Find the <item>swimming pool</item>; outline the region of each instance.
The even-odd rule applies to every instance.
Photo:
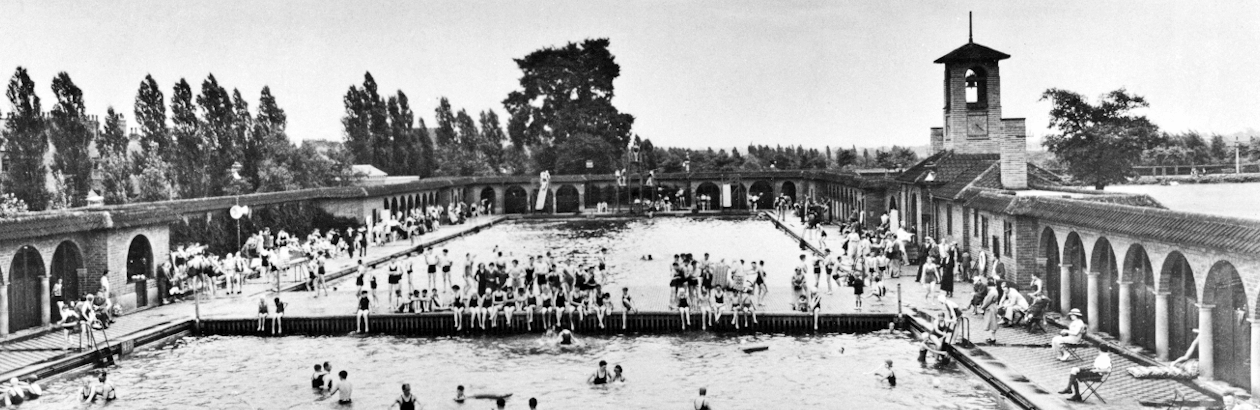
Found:
[[[953,366],[942,370],[921,367],[914,360],[917,349],[905,336],[884,334],[842,334],[814,337],[772,335],[735,337],[692,333],[673,336],[602,337],[582,338],[589,345],[577,351],[558,351],[537,336],[462,338],[344,337],[220,337],[190,338],[162,350],[142,351],[120,362],[110,373],[121,397],[109,407],[130,409],[185,408],[245,409],[338,408],[334,400],[319,401],[308,385],[313,364],[331,361],[334,372],[347,370],[354,387],[354,408],[384,409],[399,395],[401,383],[409,383],[425,409],[492,409],[493,402],[472,400],[460,406],[452,401],[456,385],[465,385],[469,392],[513,392],[507,408],[525,408],[529,397],[538,397],[542,409],[640,409],[688,408],[699,387],[707,386],[712,403],[722,409],[837,409],[841,408],[918,409],[926,408],[971,409],[1003,408],[1003,404],[981,380]],[[74,390],[89,374],[47,384],[48,395],[22,407],[33,409],[79,409]],[[585,382],[601,359],[624,367],[628,383],[592,388]],[[899,381],[896,388],[885,387],[873,374],[886,358],[894,359]],[[748,354],[740,348],[755,344],[770,346],[766,351]]]

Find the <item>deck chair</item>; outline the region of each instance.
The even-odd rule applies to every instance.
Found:
[[[1114,371],[1114,370],[1096,376],[1078,377],[1077,380],[1081,385],[1081,389],[1086,391],[1086,394],[1082,396],[1082,401],[1086,401],[1091,397],[1097,397],[1101,402],[1105,404],[1105,400],[1097,391],[1110,377]]]

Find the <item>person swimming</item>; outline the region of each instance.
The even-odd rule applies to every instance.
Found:
[[[463,403],[468,399],[492,399],[501,402],[514,394],[512,393],[484,393],[468,395],[465,394],[465,387],[462,385],[458,385],[456,396],[453,400],[459,403]]]
[[[116,392],[113,385],[107,381],[107,372],[102,372],[98,377],[98,382],[90,385],[86,389],[82,394],[83,402],[90,402],[100,398],[104,400],[109,401],[116,399]]]
[[[892,367],[894,362],[890,359],[886,359],[884,364],[884,368],[879,371],[876,371],[875,374],[880,377],[881,381],[886,381],[890,387],[896,387],[896,375]],[[887,373],[884,374],[885,369]]]
[[[574,339],[571,331],[567,329],[562,329],[559,334],[559,345],[571,345],[575,344],[575,339]]]
[[[321,389],[326,385],[325,376],[327,373],[323,371],[323,367],[319,364],[315,364],[314,367],[314,372],[311,378],[311,387],[314,389]]]
[[[626,379],[623,373],[623,368],[619,365],[615,365],[612,377],[609,382],[626,382]]]
[[[709,403],[707,399],[707,388],[701,387],[699,390],[699,397],[693,400],[693,408],[696,410],[713,410]]]
[[[609,383],[610,378],[607,369],[607,362],[603,360],[599,361],[599,366],[595,373],[591,375],[588,379],[588,383],[594,385],[603,385]]]

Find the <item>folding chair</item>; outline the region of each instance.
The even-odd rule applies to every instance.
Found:
[[[1079,354],[1075,350],[1077,349],[1088,348],[1092,346],[1087,343],[1079,342],[1077,343],[1066,343],[1062,345],[1063,350],[1074,360],[1080,360],[1082,359]]]
[[[1088,400],[1090,396],[1097,397],[1102,403],[1106,404],[1105,400],[1097,391],[1109,378],[1113,371],[1109,371],[1100,375],[1091,375],[1084,377],[1078,377],[1077,380],[1082,386],[1080,387],[1088,392],[1082,397],[1082,401]]]

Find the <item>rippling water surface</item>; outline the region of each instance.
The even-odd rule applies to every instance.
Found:
[[[707,386],[715,407],[722,409],[1000,409],[1000,403],[979,379],[956,368],[922,368],[913,360],[918,349],[904,336],[877,334],[810,337],[776,336],[721,336],[693,333],[676,336],[596,337],[582,339],[587,345],[578,351],[558,351],[538,336],[464,338],[344,337],[295,337],[273,338],[235,337],[189,339],[165,350],[145,351],[123,361],[110,373],[121,398],[107,406],[120,409],[234,409],[343,408],[331,400],[321,401],[308,385],[313,364],[330,360],[335,371],[347,370],[355,388],[353,409],[385,409],[400,392],[400,383],[409,383],[426,409],[492,409],[491,401],[472,400],[462,405],[452,402],[456,385],[465,385],[469,392],[511,392],[508,409],[526,409],[528,397],[539,397],[541,409],[687,409],[700,386]],[[89,375],[49,383],[50,395],[21,407],[33,409],[80,409],[73,390]],[[593,388],[585,383],[600,359],[624,366],[628,383]],[[873,374],[886,358],[894,358],[900,381],[896,388],[886,387]],[[752,344],[766,344],[769,350],[748,355],[739,348]]]

